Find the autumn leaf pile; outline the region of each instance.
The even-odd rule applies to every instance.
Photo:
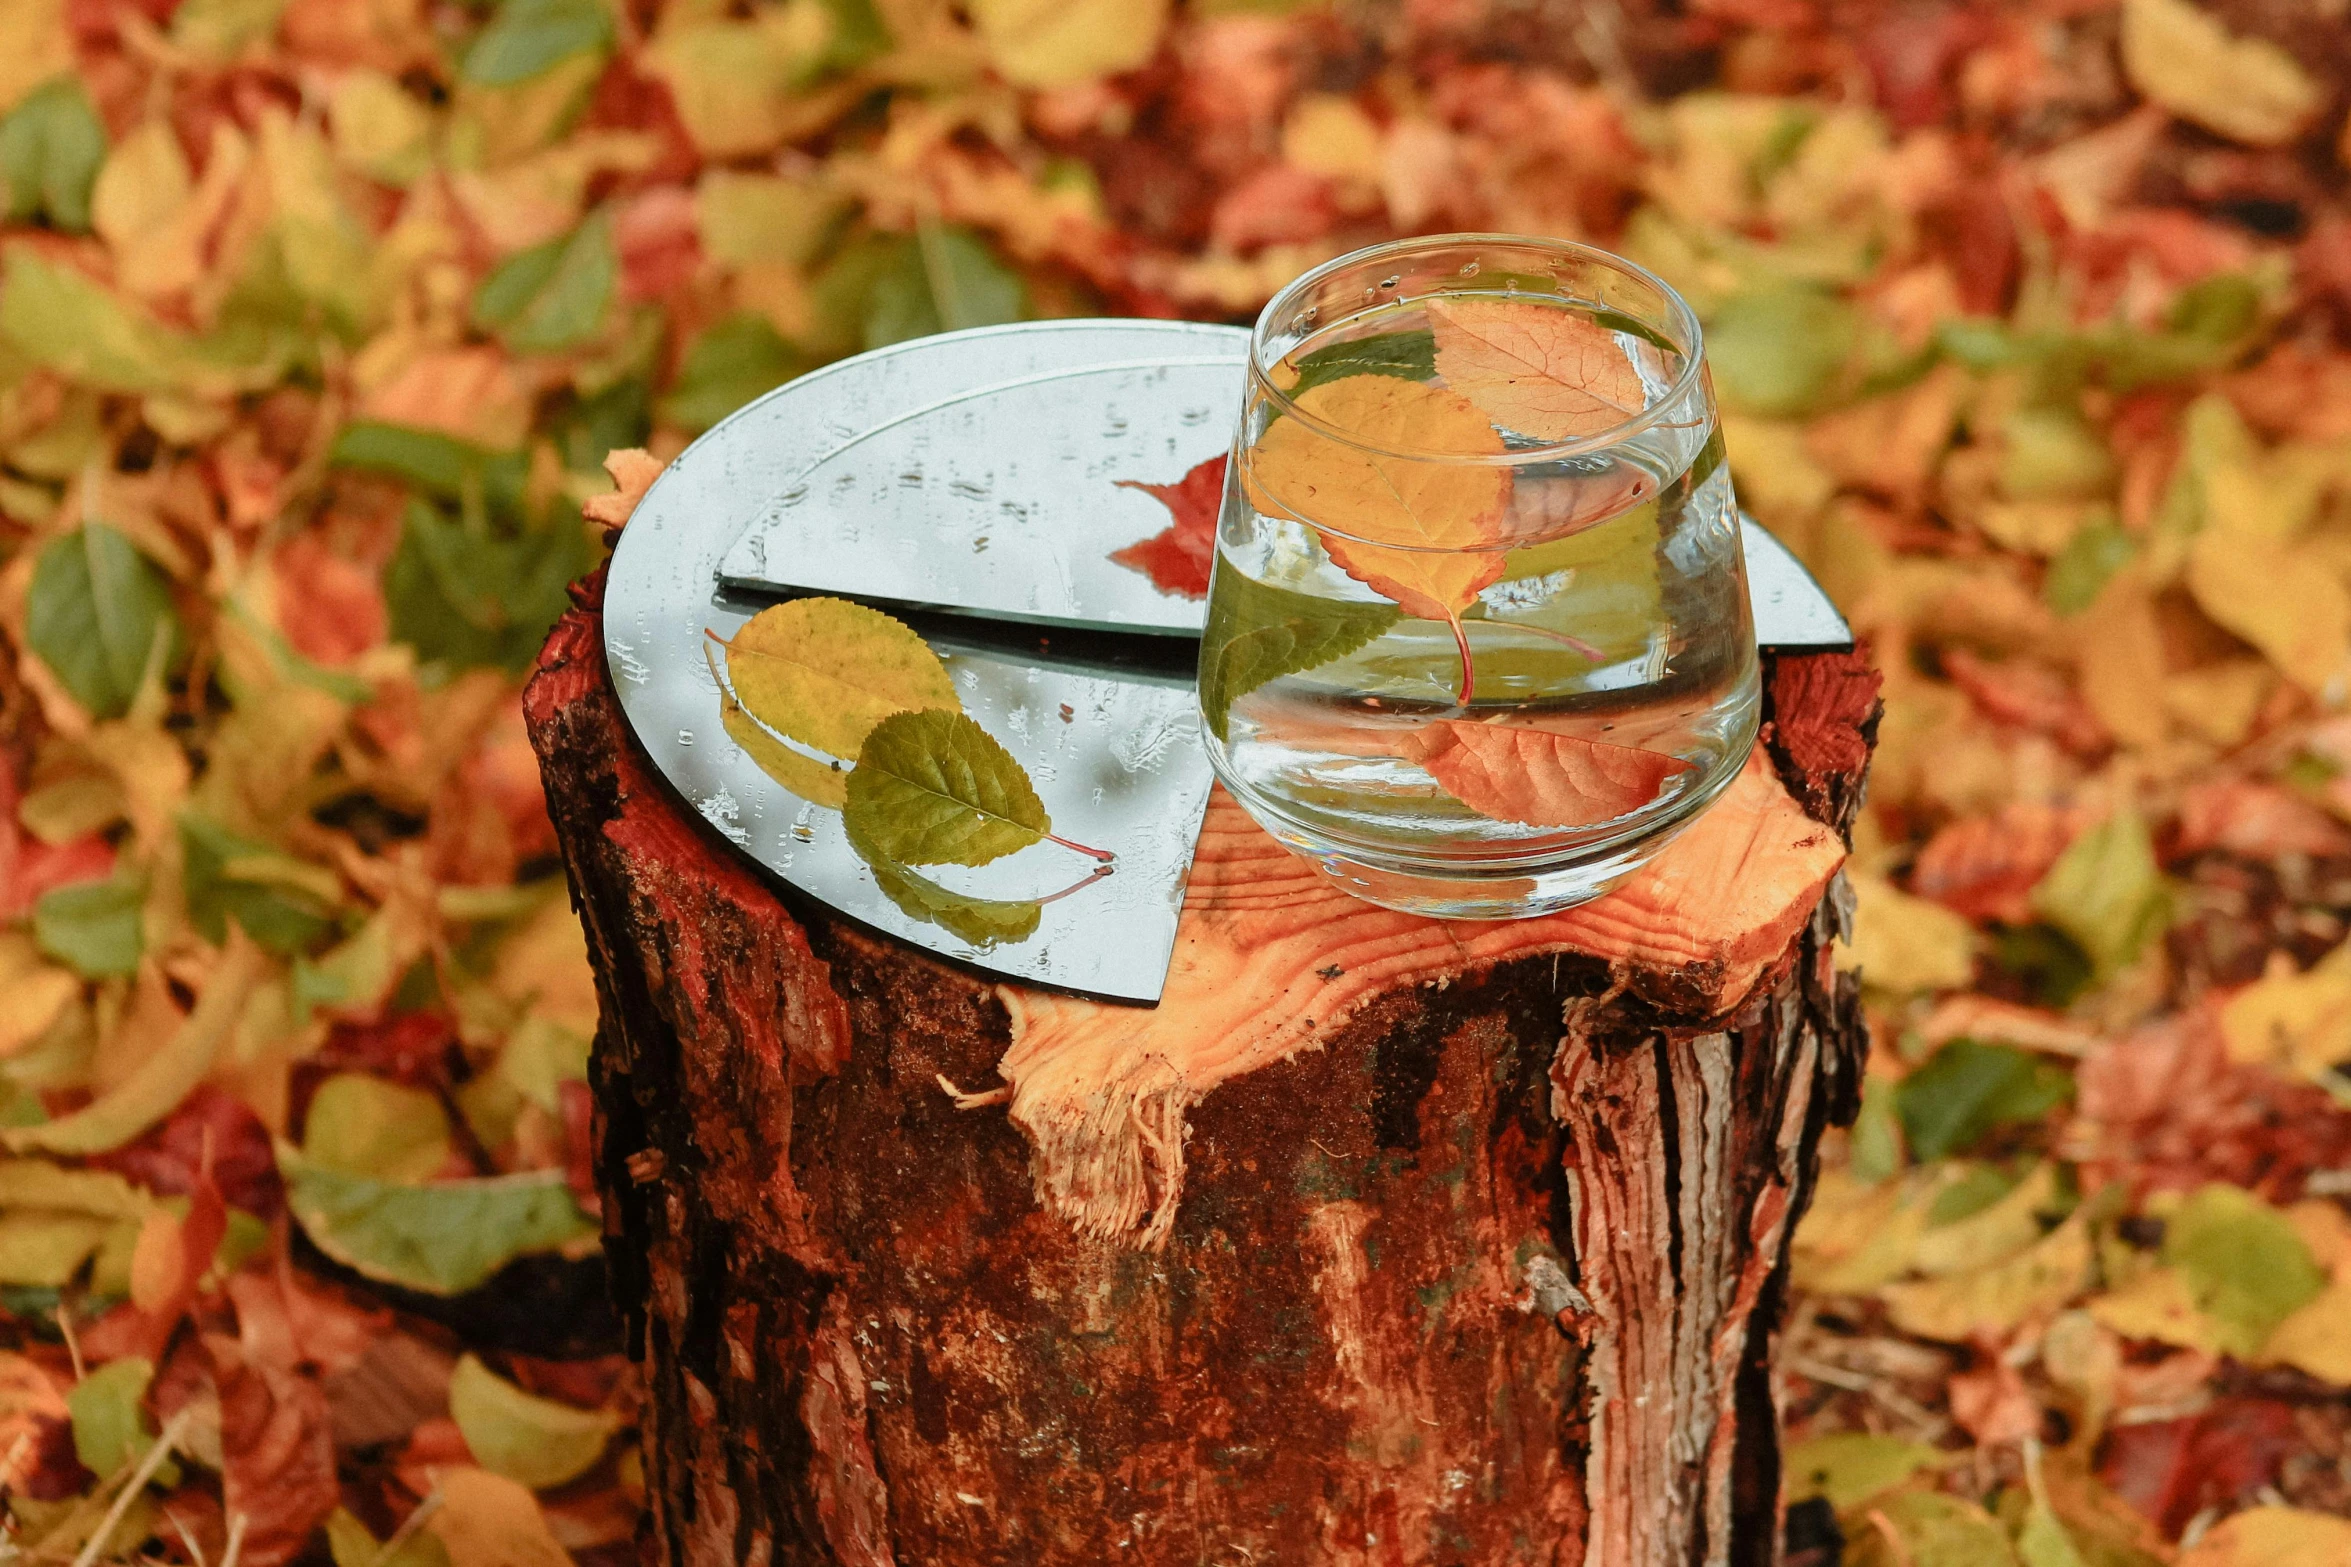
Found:
[[[2351,1551],[2351,950],[2351,717],[2351,236],[2342,141],[2351,38],[2336,10],[2248,0],[2068,0],[1995,8],[1707,0],[1686,7],[1437,0],[1295,9],[1031,0],[9,0],[0,16],[0,738],[0,1468],[13,1544],[35,1560],[505,1564],[628,1559],[637,1501],[629,1393],[601,1296],[582,1069],[595,1011],[515,694],[566,583],[600,557],[608,449],[667,454],[746,398],[839,354],[947,327],[1097,310],[1241,319],[1304,266],[1391,233],[1489,228],[1598,239],[1664,272],[1705,318],[1740,493],[1815,567],[1877,650],[1889,706],[1854,867],[1855,939],[1878,1039],[1867,1102],[1798,1238],[1799,1311],[1786,1339],[1792,1559],[1820,1564],[2339,1564]]]

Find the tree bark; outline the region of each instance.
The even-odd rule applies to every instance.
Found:
[[[645,1561],[927,1567],[1146,1564],[1370,1567],[1768,1563],[1778,1559],[1778,1461],[1770,1350],[1786,1305],[1786,1239],[1809,1194],[1821,1129],[1853,1117],[1866,1041],[1852,989],[1830,967],[1842,849],[1876,726],[1876,678],[1858,655],[1787,657],[1768,669],[1765,758],[1657,864],[1607,899],[1547,920],[1455,926],[1381,912],[1333,893],[1219,797],[1204,833],[1166,999],[1157,1010],[1111,1007],[989,982],[778,891],[663,787],[630,741],[606,673],[594,579],[544,649],[526,708],[604,1003],[592,1071],[607,1252],[631,1353],[644,1371]]]

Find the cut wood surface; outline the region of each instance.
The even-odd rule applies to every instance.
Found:
[[[594,1060],[599,1175],[617,1297],[645,1376],[646,1561],[844,1564],[1284,1563],[1379,1567],[1770,1562],[1779,1486],[1768,1355],[1786,1293],[1785,1238],[1807,1196],[1818,1134],[1856,1108],[1863,1034],[1849,985],[1830,969],[1834,877],[1874,718],[1874,678],[1858,658],[1784,659],[1772,674],[1769,740],[1748,773],[1646,872],[1604,900],[1544,920],[1472,925],[1417,920],[1349,900],[1218,799],[1202,839],[1165,1001],[1148,1011],[992,983],[778,891],[670,794],[634,750],[605,674],[593,583],[550,639],[526,705],[600,983],[604,1013]]]

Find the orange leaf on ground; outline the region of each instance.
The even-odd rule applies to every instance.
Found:
[[[313,1534],[340,1502],[334,1442],[323,1391],[314,1377],[252,1358],[225,1335],[207,1335],[219,1391],[224,1511],[233,1522],[241,1514],[246,1526],[240,1562],[250,1567],[282,1567],[306,1553]]]
[[[1522,302],[1465,298],[1429,303],[1438,370],[1450,384],[1496,422],[1523,434],[1548,441],[1602,432],[1643,411],[1648,399],[1642,379],[1614,334],[1588,318],[1557,307]]]
[[[328,665],[342,664],[384,641],[388,631],[388,612],[375,571],[333,552],[319,536],[307,532],[290,539],[276,551],[273,561],[277,592],[277,616],[289,643],[303,656]]]
[[[591,497],[582,507],[583,514],[591,520],[616,528],[623,526],[666,465],[641,448],[625,448],[608,453],[602,466],[618,487],[615,494]]]
[[[1249,454],[1244,479],[1259,510],[1296,518],[1316,528],[1332,561],[1418,618],[1453,621],[1504,569],[1494,530],[1511,494],[1511,474],[1504,467],[1387,455],[1400,449],[1439,457],[1500,454],[1503,444],[1482,413],[1459,394],[1388,376],[1351,376],[1309,389],[1295,404],[1303,413],[1364,443],[1356,446],[1292,417],[1276,420]]]
[[[505,449],[520,445],[528,431],[531,413],[530,392],[508,357],[494,347],[479,346],[431,350],[417,355],[386,380],[367,389],[359,399],[357,414],[362,418],[444,433],[485,447]]]
[[[1524,727],[1443,720],[1413,734],[1408,743],[1410,756],[1460,802],[1491,818],[1545,826],[1579,826],[1612,820],[1655,800],[1666,781],[1690,769],[1686,761],[1661,753]]]
[[[2022,924],[2034,919],[2029,893],[2084,826],[2079,811],[2033,802],[2013,802],[1990,816],[1961,818],[1942,827],[1923,849],[1913,867],[1910,890],[1972,919]]]
[[[1117,480],[1119,486],[1147,492],[1166,506],[1174,520],[1160,532],[1111,554],[1110,560],[1146,574],[1160,590],[1192,598],[1203,598],[1208,590],[1215,549],[1216,529],[1229,458],[1221,453],[1198,464],[1172,484],[1153,484],[1135,480]]]
[[[2351,851],[2351,834],[2317,807],[2283,787],[2232,777],[2192,785],[2181,799],[2178,851],[2184,854],[2215,848],[2266,863],[2291,853],[2327,858]]]

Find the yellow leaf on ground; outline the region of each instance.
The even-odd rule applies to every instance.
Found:
[[[475,346],[434,349],[419,353],[361,394],[357,411],[361,418],[444,433],[477,445],[503,451],[523,444],[531,417],[531,390],[517,375],[509,357],[493,347]]]
[[[643,69],[667,82],[680,118],[698,150],[712,159],[763,152],[792,134],[799,111],[795,86],[812,77],[830,40],[829,11],[823,7],[765,7],[750,20],[709,20],[664,27],[639,57]]]
[[[42,960],[31,937],[20,932],[0,933],[0,1060],[12,1056],[43,1036],[81,992],[81,980],[70,971]]]
[[[1793,1269],[1798,1288],[1820,1294],[1866,1294],[1906,1272],[1919,1237],[1924,1233],[1935,1189],[1933,1178],[1921,1175],[1873,1186],[1857,1181],[1841,1167],[1829,1167],[1822,1172],[1815,1197],[1793,1240]]]
[[[2127,746],[2146,747],[2158,744],[2168,735],[2168,712],[2160,676],[2165,659],[2151,591],[2140,573],[2128,569],[2115,574],[2076,623],[2080,691],[2086,703],[2108,731]]]
[[[611,1410],[586,1409],[533,1395],[496,1374],[470,1352],[459,1360],[449,1388],[449,1408],[473,1455],[489,1470],[537,1490],[574,1480],[597,1462],[620,1421]]]
[[[2351,1521],[2331,1515],[2281,1506],[2259,1506],[2220,1521],[2180,1557],[2176,1567],[2341,1567],[2351,1560]]]
[[[1884,878],[1848,869],[1856,900],[1854,935],[1843,956],[1842,966],[1857,967],[1865,984],[1874,989],[1904,994],[1965,988],[1973,977],[1976,934],[1969,921],[1939,904],[1905,893]]]
[[[1151,59],[1166,21],[1167,0],[973,0],[970,11],[993,64],[1004,79],[1023,87],[1055,87],[1132,69]]]
[[[2260,1357],[2264,1364],[2290,1365],[2335,1386],[2351,1386],[2351,1277],[2339,1275],[2326,1291],[2280,1323],[2264,1345]]]
[[[1350,95],[1314,92],[1299,98],[1283,124],[1281,143],[1283,160],[1292,166],[1332,178],[1379,182],[1385,171],[1385,151],[1381,129]]]
[[[2219,1331],[2199,1308],[2187,1283],[2175,1269],[2153,1265],[2122,1286],[2090,1302],[2087,1308],[2093,1319],[2124,1338],[2171,1344],[2209,1354],[2220,1353]]]
[[[1308,418],[1280,417],[1247,454],[1244,481],[1258,509],[1315,526],[1335,563],[1419,618],[1451,621],[1505,569],[1504,551],[1489,546],[1511,490],[1511,474],[1503,467],[1386,455],[1395,450],[1458,455],[1499,454],[1504,445],[1483,414],[1460,394],[1389,376],[1357,375],[1313,387],[1295,403]],[[1349,444],[1314,426],[1314,421],[1344,432],[1364,445]]]
[[[1953,1223],[1929,1228],[1920,1238],[1912,1256],[1914,1270],[1931,1277],[1956,1275],[1981,1269],[2018,1254],[2041,1238],[2042,1228],[2036,1214],[2058,1204],[2055,1164],[2043,1161],[2004,1196],[1987,1207]]]
[[[735,268],[778,265],[794,268],[811,260],[821,248],[851,198],[816,180],[715,168],[703,174],[695,189],[696,227],[703,254],[718,265]]]
[[[2265,1065],[2318,1083],[2331,1075],[2334,1064],[2351,1058],[2351,973],[2323,964],[2304,973],[2274,972],[2235,993],[2221,1009],[2220,1024],[2230,1057],[2240,1063]]]
[[[2266,662],[2251,658],[2239,658],[2169,676],[2162,682],[2162,698],[2167,715],[2184,729],[2222,748],[2234,747],[2245,739],[2276,682],[2276,674]]]
[[[443,1502],[425,1524],[447,1550],[453,1567],[571,1567],[572,1559],[555,1537],[533,1493],[522,1484],[478,1467],[437,1470],[433,1477]]]
[[[2199,607],[2217,624],[2258,647],[2285,676],[2310,693],[2323,696],[2351,662],[2351,597],[2340,580],[2310,568],[2284,543],[2207,529],[2196,536],[2188,554],[2187,581]]]
[[[194,178],[176,132],[166,120],[152,119],[142,123],[113,148],[97,177],[91,196],[91,225],[120,259],[126,259],[139,248],[153,243],[157,234],[192,194]]]
[[[74,68],[75,59],[66,25],[64,0],[11,0],[0,8],[0,115],[12,110],[23,97],[52,76]]]
[[[2001,1335],[2032,1318],[2060,1309],[2084,1286],[2092,1264],[2092,1250],[2086,1221],[2079,1212],[2034,1245],[2007,1261],[1979,1271],[1936,1280],[1888,1285],[1880,1293],[1893,1321],[1905,1331],[1939,1340],[1962,1342],[1979,1335]]]
[[[1557,440],[1602,432],[1643,411],[1648,397],[1642,378],[1616,335],[1594,321],[1561,308],[1517,301],[1462,298],[1432,301],[1426,308],[1434,332],[1437,368],[1450,385],[1500,425],[1538,439]]]
[[[2292,141],[2323,107],[2327,94],[2286,50],[2264,39],[2233,37],[2217,18],[2186,0],[2124,0],[2122,34],[2123,61],[2131,83],[2155,103],[2218,134],[2255,146],[2278,146]]]

